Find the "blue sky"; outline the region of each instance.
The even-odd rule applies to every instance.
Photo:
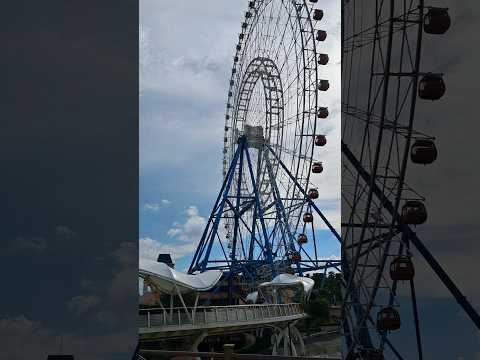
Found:
[[[145,0],[140,5],[140,210],[140,257],[153,258],[160,252],[171,252],[177,260],[177,269],[184,269],[189,263],[221,184],[224,114],[232,59],[242,18],[247,6],[247,1],[228,2],[215,0],[200,3],[183,0],[169,3]],[[339,202],[340,196],[340,97],[340,10],[338,1],[327,1],[322,4],[325,14],[322,25],[329,35],[322,51],[330,54],[330,64],[322,69],[321,77],[330,79],[331,89],[323,99],[331,114],[323,129],[328,137],[328,144],[322,158],[329,170],[313,180],[320,190],[320,206],[338,229],[340,216]],[[339,244],[328,231],[319,231],[322,238],[322,254],[326,257],[339,256]]]

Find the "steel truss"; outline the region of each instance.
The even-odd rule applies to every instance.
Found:
[[[385,354],[402,360],[402,353],[388,340],[388,332],[379,326],[378,318],[384,308],[398,308],[397,295],[398,281],[392,279],[386,265],[400,256],[411,258],[410,245],[414,246],[447,287],[476,326],[480,328],[480,317],[411,228],[409,224],[401,214],[400,208],[412,200],[419,203],[426,200],[406,183],[406,172],[410,151],[416,140],[433,141],[433,137],[414,129],[416,103],[421,91],[419,84],[428,73],[420,72],[421,47],[427,16],[438,9],[426,7],[423,0],[401,1],[390,0],[350,1],[343,0],[342,5],[342,256],[342,268],[344,280],[343,328],[346,346],[345,356],[349,359],[376,359]],[[413,277],[406,282],[409,286],[418,358],[422,360],[423,354],[414,282]]]
[[[303,202],[310,208],[314,210],[336,239],[340,240],[340,236],[319,208],[308,195],[270,145],[265,144],[261,151],[268,170],[268,181],[272,184],[276,222],[270,226],[266,226],[265,213],[266,206],[261,202],[260,190],[258,186],[258,178],[255,174],[246,135],[239,137],[237,148],[217,198],[190,266],[189,273],[200,272],[213,269],[219,269],[224,271],[227,277],[234,275],[240,275],[249,283],[254,284],[276,275],[280,271],[294,271],[302,275],[305,271],[325,270],[330,268],[340,270],[340,260],[328,260],[320,258],[317,252],[311,254],[303,248],[303,244],[298,244],[296,240],[298,235],[289,222],[288,214],[276,183],[272,163],[277,162],[280,168],[293,182],[303,197]],[[234,227],[232,232],[233,238],[233,244],[231,253],[224,247],[225,235],[220,226],[221,219],[233,219]],[[237,190],[236,196],[230,195],[234,180],[238,183],[249,182],[254,190],[250,196],[246,196]],[[247,209],[257,215],[253,224],[247,223],[244,218]],[[240,230],[242,226],[248,230],[249,238],[243,237]],[[305,254],[301,260],[296,260],[291,256],[295,253]],[[315,249],[317,239],[313,235],[312,239]],[[312,235],[317,231],[312,223]],[[239,248],[240,252],[235,251]]]

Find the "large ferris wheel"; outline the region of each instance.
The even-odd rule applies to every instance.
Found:
[[[435,41],[435,36],[443,35],[450,26],[449,9],[425,6],[424,0],[410,1],[344,1],[342,3],[342,248],[342,270],[345,282],[343,310],[343,327],[347,359],[365,359],[402,358],[405,349],[392,343],[389,338],[390,332],[399,331],[412,335],[416,342],[415,350],[419,359],[423,359],[423,353],[414,281],[415,272],[411,247],[415,247],[439,277],[475,324],[480,329],[480,317],[414,232],[412,228],[427,221],[426,199],[408,185],[406,173],[409,166],[428,165],[436,161],[438,153],[434,138],[421,131],[414,122],[417,101],[431,101],[431,106],[444,95],[446,89],[442,73],[423,72],[421,64],[421,41]],[[413,329],[404,329],[403,323],[407,312],[400,308],[397,297],[401,287],[406,287],[410,298]]]
[[[322,78],[322,67],[328,66],[329,56],[320,50],[327,35],[320,27],[323,11],[313,8],[316,1],[258,0],[249,2],[236,45],[227,97],[223,154],[223,184],[205,230],[190,267],[189,272],[203,271],[210,269],[224,269],[228,274],[241,275],[253,284],[282,272],[296,272],[301,274],[306,271],[339,267],[339,261],[322,259],[318,233],[320,222],[324,223],[337,239],[341,238],[314,202],[323,191],[315,185],[320,183],[324,165],[322,161],[322,147],[328,145],[322,123],[328,121],[329,111],[322,101],[330,86],[328,79]]]

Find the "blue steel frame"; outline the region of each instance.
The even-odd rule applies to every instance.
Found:
[[[265,210],[262,206],[260,199],[260,194],[254,174],[253,167],[248,147],[246,136],[241,136],[238,141],[238,145],[207,223],[189,268],[188,273],[201,272],[212,269],[222,269],[225,273],[225,278],[232,279],[232,275],[242,274],[253,281],[255,280],[255,268],[261,266],[270,266],[272,277],[276,275],[275,261],[277,256],[273,251],[273,244],[268,234],[265,219]],[[273,172],[272,166],[268,158],[268,153],[271,152],[276,160],[292,181],[294,185],[303,194],[306,204],[315,210],[336,238],[340,241],[340,236],[320,210],[309,197],[289,170],[269,145],[265,145],[261,151],[265,160],[273,194],[277,223],[285,241],[284,245],[286,251],[296,251],[294,238]],[[315,246],[315,260],[307,253],[308,259],[294,263],[297,274],[302,274],[306,271],[323,270],[334,268],[340,271],[340,260],[318,260]],[[250,242],[247,255],[244,249],[244,259],[237,259],[237,245],[239,241],[244,245],[239,232],[240,223],[246,224],[242,217],[243,213],[254,205],[253,223],[251,228],[245,227],[249,230]],[[226,205],[233,214],[234,224],[232,246],[232,253],[228,255],[218,230],[220,222],[225,213]],[[247,174],[247,169],[253,190],[253,196],[249,198],[241,194],[241,185]],[[218,260],[212,253],[213,246],[217,241],[225,259]],[[237,189],[233,203],[229,194],[234,180],[237,180]],[[254,258],[254,248],[260,251],[262,258]],[[259,235],[255,232],[257,220],[260,224]],[[242,200],[248,205],[242,209],[240,208]],[[244,163],[248,166],[246,170]]]
[[[248,265],[252,265],[257,266],[265,264],[269,265],[274,273],[272,248],[267,233],[258,191],[255,181],[250,157],[246,143],[246,137],[244,136],[239,138],[239,144],[233,158],[219,194],[191,263],[189,273],[197,271],[203,272],[209,269],[216,269],[229,270],[230,272],[237,273],[243,272],[249,274]],[[264,245],[259,241],[252,232],[252,243],[257,243],[265,257],[265,261],[254,260],[252,251],[247,261],[237,261],[235,254],[238,237],[238,229],[241,216],[239,209],[239,205],[241,201],[241,194],[240,190],[242,181],[244,156],[246,157],[249,171],[254,191],[254,201],[256,205],[257,214],[261,224],[264,240]],[[218,228],[226,203],[230,204],[228,196],[235,174],[235,170],[238,164],[239,170],[236,200],[236,204],[234,208],[234,227],[233,252],[230,258],[227,254],[218,233]],[[218,240],[226,260],[210,260],[211,252],[215,240]],[[226,263],[227,265],[219,265],[219,263]]]

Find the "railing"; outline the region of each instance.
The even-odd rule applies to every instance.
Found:
[[[180,357],[184,359],[192,360],[201,358],[229,360],[341,360],[341,357],[335,356],[321,355],[313,357],[301,356],[282,356],[274,355],[252,354],[241,354],[233,352],[234,346],[233,344],[224,344],[224,349],[223,353],[215,352],[198,352],[176,351],[154,350],[140,350],[139,360],[162,360]]]
[[[180,308],[164,309],[160,308],[140,310],[140,320],[139,327],[143,328],[160,327],[191,325],[199,325],[222,324],[255,321],[259,321],[304,314],[301,304],[295,303],[290,304],[281,304],[247,305],[219,306],[188,308]]]

